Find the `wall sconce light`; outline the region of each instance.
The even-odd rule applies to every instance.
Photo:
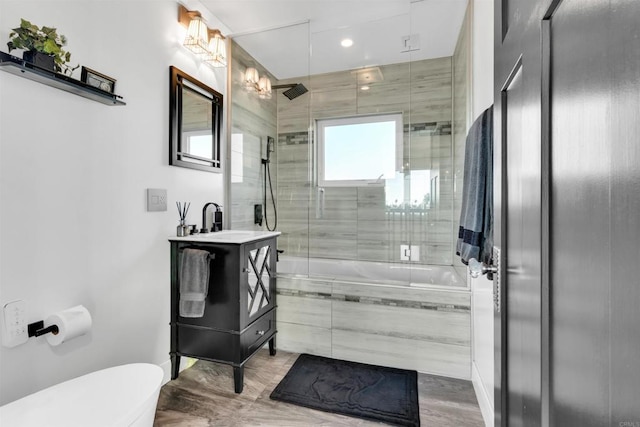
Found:
[[[271,99],[272,93],[272,87],[271,82],[269,78],[265,76],[264,76],[259,79],[258,86],[258,93],[260,98],[263,99]]]
[[[208,30],[199,12],[192,12],[186,11],[191,17],[188,26],[187,34],[183,43],[186,48],[198,55],[202,55],[206,53],[208,45]]]
[[[245,89],[249,92],[257,92],[261,99],[270,99],[272,95],[272,87],[271,82],[269,78],[265,76],[260,77],[257,69],[252,67],[248,67],[245,71],[244,79],[244,83]]]
[[[225,38],[218,29],[212,30],[208,29],[199,11],[188,11],[184,6],[179,5],[179,10],[178,19],[181,24],[188,28],[186,36],[183,45],[188,49],[200,57],[211,66],[216,67],[225,67],[227,63]]]
[[[245,72],[244,80],[244,84],[245,88],[248,92],[252,92],[257,91],[259,79],[259,75],[257,69],[252,67],[248,67]]]
[[[225,39],[222,35],[220,31],[216,29],[216,30],[208,30],[209,38],[208,50],[206,58],[206,62],[215,67],[223,67],[227,66],[226,47]]]

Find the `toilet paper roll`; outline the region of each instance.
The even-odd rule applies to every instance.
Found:
[[[52,325],[56,325],[59,330],[57,334],[49,333],[45,335],[47,340],[50,345],[55,346],[59,345],[74,338],[84,335],[91,330],[92,323],[92,319],[88,310],[84,306],[80,305],[52,314],[44,320],[44,324],[45,328]]]

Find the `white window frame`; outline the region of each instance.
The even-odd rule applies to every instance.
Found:
[[[384,185],[384,179],[392,179],[395,177],[364,179],[342,180],[325,180],[325,128],[340,125],[350,125],[394,121],[396,125],[395,156],[395,167],[396,171],[401,171],[403,162],[403,139],[404,135],[403,126],[403,115],[400,111],[396,113],[387,113],[362,115],[323,119],[316,119],[317,153],[317,185],[320,187],[354,187],[361,186]]]

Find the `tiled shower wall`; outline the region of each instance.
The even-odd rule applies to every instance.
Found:
[[[350,71],[311,76],[305,83],[310,92],[291,101],[278,99],[278,194],[279,228],[283,234],[279,239],[279,246],[288,255],[380,261],[400,261],[400,244],[420,245],[420,263],[452,265],[453,259],[453,215],[454,203],[453,156],[451,131],[452,109],[452,58],[435,59],[383,66],[365,71]],[[317,215],[317,192],[309,171],[311,150],[309,129],[314,119],[386,112],[404,112],[404,179],[409,180],[409,170],[429,170],[438,183],[438,200],[428,209],[393,208],[386,206],[384,186],[334,188],[326,187],[324,216]],[[371,88],[367,91],[359,90],[364,83]]]
[[[251,230],[264,228],[254,223],[254,204],[263,204],[263,189],[264,169],[261,160],[265,155],[267,136],[276,137],[276,99],[260,99],[256,93],[248,91],[243,84],[243,79],[246,68],[251,67],[257,68],[261,76],[266,75],[275,80],[261,65],[234,41],[232,41],[231,69],[232,99],[231,119],[232,123],[231,164],[231,189],[230,198],[232,206],[230,211],[232,228],[236,229]],[[274,187],[274,196],[277,179],[277,152],[272,154],[271,176]],[[268,211],[272,222],[273,211],[272,206]]]

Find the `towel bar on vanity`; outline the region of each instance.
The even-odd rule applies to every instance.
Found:
[[[180,255],[185,249],[195,249],[204,250],[198,247],[184,247],[186,248],[181,248],[179,251]],[[215,259],[216,256],[215,253],[209,253],[209,259],[210,261]]]

